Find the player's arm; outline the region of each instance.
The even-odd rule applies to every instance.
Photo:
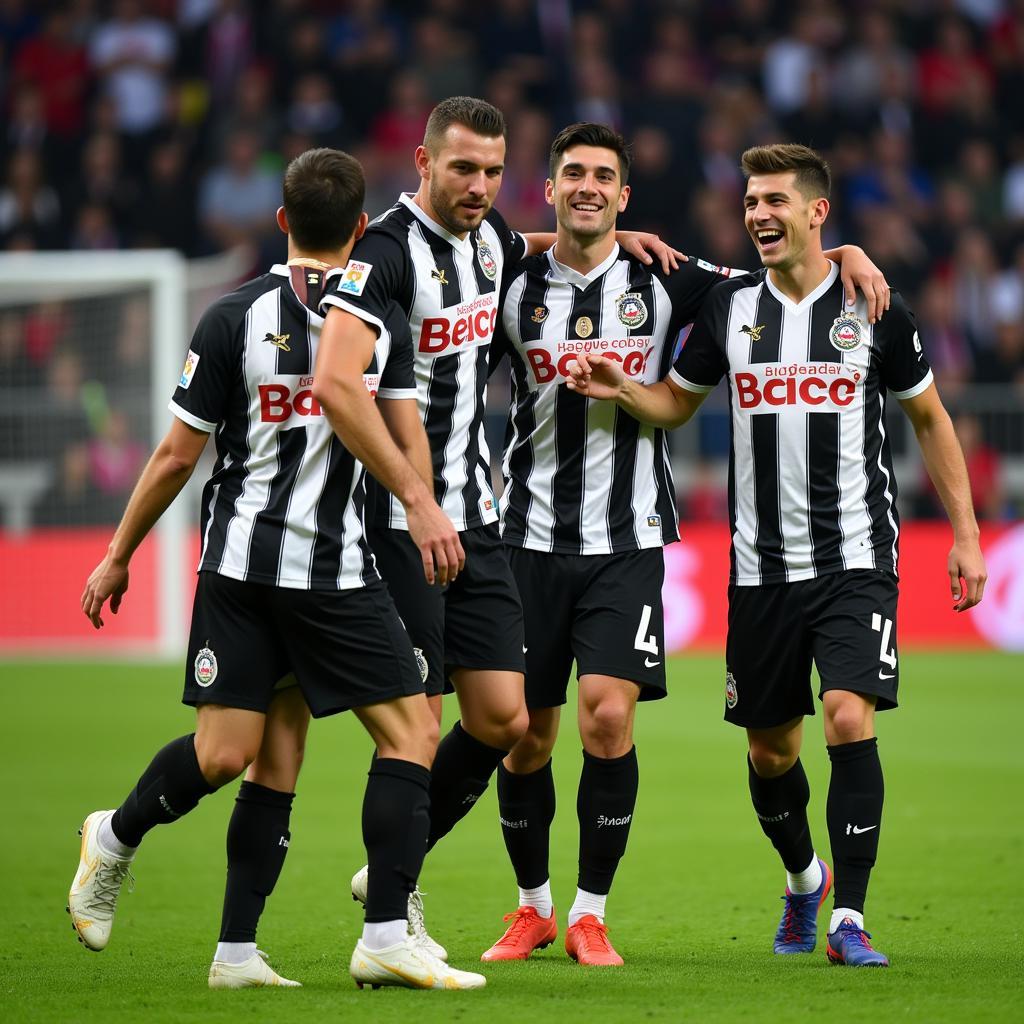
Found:
[[[590,398],[612,401],[640,422],[656,427],[671,429],[682,425],[694,415],[707,395],[707,391],[695,392],[682,387],[669,377],[650,385],[645,385],[626,376],[619,362],[598,354],[581,353],[569,368],[568,388]]]
[[[148,461],[129,499],[126,509],[110,543],[106,556],[90,575],[81,599],[81,608],[97,630],[104,625],[101,615],[104,603],[109,599],[111,613],[117,613],[129,582],[129,562],[139,545],[180,492],[191,476],[207,441],[209,434],[175,418],[169,430]]]
[[[432,492],[434,478],[431,453],[428,440],[415,398],[405,399],[389,399],[378,396],[377,406],[391,436],[398,448],[413,467]]]
[[[856,300],[856,291],[861,291],[867,302],[868,319],[871,324],[875,324],[890,307],[891,291],[881,270],[872,262],[863,249],[858,246],[846,244],[824,251],[825,257],[840,265],[841,278],[844,286],[847,305],[853,306]]]
[[[686,262],[688,258],[685,254],[664,242],[658,235],[652,233],[628,231],[617,231],[615,237],[620,247],[648,266],[657,259],[665,273],[678,269],[679,261]],[[530,233],[524,235],[527,245],[527,255],[535,255],[545,252],[555,244],[556,238],[555,233]]]
[[[973,508],[969,479],[963,454],[951,420],[942,403],[935,385],[931,383],[922,393],[900,401],[914,429],[928,474],[938,493],[953,529],[954,540],[947,563],[955,611],[964,611],[981,602],[988,573],[978,539],[980,533]]]
[[[410,534],[420,550],[427,580],[433,584],[436,564],[438,580],[443,584],[454,578],[464,565],[465,556],[455,527],[434,500],[432,488],[396,444],[363,380],[363,374],[372,359],[377,334],[367,322],[341,308],[331,307],[327,313],[318,348],[312,391],[340,440],[375,478],[401,502],[407,513]]]

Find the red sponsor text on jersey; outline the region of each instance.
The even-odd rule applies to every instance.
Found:
[[[805,371],[810,368],[801,367],[800,372],[784,376],[772,376],[761,384],[756,374],[748,372],[737,372],[734,377],[738,402],[741,409],[751,409],[763,404],[776,407],[802,405],[813,407],[829,404],[836,407],[847,407],[853,402],[860,373],[855,373],[849,377],[830,374],[831,380],[819,373]]]
[[[311,386],[314,380],[312,376],[298,378],[299,388],[293,391],[286,383],[259,384],[258,389],[260,401],[260,417],[262,422],[279,423],[288,421],[293,415],[311,417],[323,415],[322,405],[314,398]],[[372,399],[376,398],[380,382],[380,374],[363,374],[363,380]]]
[[[644,373],[651,351],[650,337],[618,339],[590,339],[584,342],[568,341],[557,345],[557,351],[561,353],[556,359],[546,346],[525,347],[524,354],[538,384],[547,383],[557,378],[568,379],[569,369],[580,351],[603,356],[621,364],[626,376],[638,378]]]
[[[422,322],[418,344],[419,352],[433,355],[441,353],[452,347],[483,344],[489,341],[496,323],[497,309],[492,295],[486,295],[457,309],[454,316],[425,317]]]

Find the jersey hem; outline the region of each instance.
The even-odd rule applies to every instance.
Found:
[[[377,328],[380,334],[387,330],[382,320],[365,310],[351,304],[332,294],[326,294],[321,299],[321,306],[328,305],[336,307],[350,313],[365,322]]]
[[[706,394],[714,390],[717,385],[701,385],[687,380],[680,375],[672,367],[668,375],[671,380],[680,387],[693,393]]]
[[[392,400],[416,400],[418,396],[416,389],[404,389],[382,388],[377,390],[377,397]]]
[[[526,542],[508,537],[502,533],[502,542],[508,546],[549,554],[583,556],[614,555],[663,548],[680,540],[679,535],[657,538],[652,538],[650,542],[641,542],[625,546],[619,545],[602,545],[598,547],[588,546],[583,550],[578,546],[571,547],[564,545],[553,546]]]
[[[880,564],[874,561],[860,560],[844,564],[840,563],[823,567],[819,569],[809,568],[780,573],[776,572],[755,577],[730,575],[730,582],[736,586],[763,586],[799,582],[853,570],[875,570],[887,573],[898,579],[898,574],[894,565],[890,563]]]
[[[329,592],[353,590],[364,588],[381,579],[379,573],[374,569],[375,575],[368,581],[363,579],[361,575],[357,580],[351,582],[341,581],[331,585],[311,585],[307,579],[297,579],[274,577],[259,573],[250,573],[221,566],[217,567],[201,562],[196,571],[209,571],[245,583],[252,583],[277,587],[281,589],[302,590],[313,592]]]

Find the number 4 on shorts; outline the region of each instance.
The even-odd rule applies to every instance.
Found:
[[[652,612],[652,606],[644,604],[635,639],[634,646],[636,650],[647,652],[651,654],[658,654],[659,650],[656,637],[653,633],[648,635],[648,631]]]
[[[897,663],[895,647],[889,647],[893,623],[891,619],[882,617],[880,613],[872,613],[872,630],[882,634],[880,645],[879,660],[891,668],[895,668]]]

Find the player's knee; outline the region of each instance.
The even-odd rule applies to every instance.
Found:
[[[528,728],[524,734],[509,752],[509,757],[514,771],[521,774],[526,774],[543,767],[550,759],[554,744],[555,737],[547,729],[542,732]]]
[[[239,747],[224,746],[205,750],[201,754],[197,751],[201,771],[208,784],[217,787],[227,784],[244,773],[254,759],[255,753]]]
[[[830,745],[836,745],[857,742],[873,735],[873,724],[870,709],[851,703],[844,703],[833,709],[826,715],[826,724],[827,740]]]
[[[514,709],[510,709],[498,715],[493,716],[488,724],[490,737],[486,742],[497,749],[510,750],[518,744],[528,732],[529,724],[529,716],[525,705]]]
[[[749,747],[750,760],[756,774],[762,778],[775,778],[786,772],[795,764],[799,751],[789,749],[784,745],[762,742],[751,740]]]
[[[580,729],[585,749],[599,756],[610,757],[619,756],[620,748],[631,743],[631,720],[632,704],[626,701],[617,699],[605,699],[585,708],[580,720]]]

